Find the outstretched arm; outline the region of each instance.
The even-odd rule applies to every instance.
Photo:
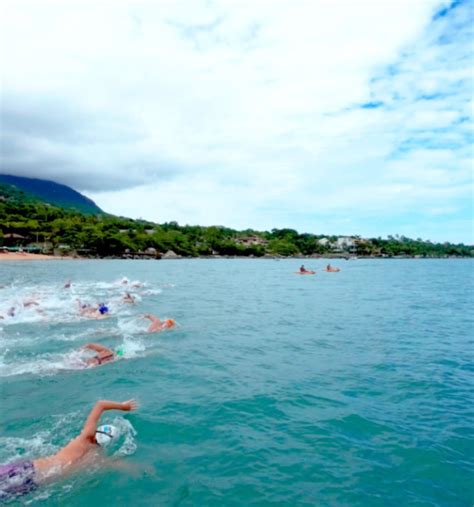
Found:
[[[93,343],[89,343],[85,345],[84,344],[83,349],[88,349],[93,350],[99,353],[104,352],[112,352],[111,349],[108,348],[102,345]]]
[[[81,435],[86,438],[91,439],[95,436],[96,431],[99,420],[103,412],[109,410],[133,411],[137,409],[138,405],[134,399],[123,402],[119,402],[104,400],[98,401],[90,413],[84,425]]]

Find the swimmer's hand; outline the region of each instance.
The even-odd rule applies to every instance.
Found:
[[[121,403],[122,407],[122,410],[127,411],[133,411],[137,410],[138,406],[138,404],[136,400],[132,399]]]

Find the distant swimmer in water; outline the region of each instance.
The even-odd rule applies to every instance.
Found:
[[[334,268],[336,267],[331,266],[331,264],[328,264],[326,267],[326,271],[329,272],[338,272],[341,270],[338,268]]]
[[[101,319],[105,318],[109,316],[109,308],[103,303],[99,303],[98,305],[94,306],[86,303],[82,303],[78,298],[77,302],[79,306],[79,311],[81,315],[88,318]]]
[[[130,283],[130,281],[127,277],[123,277],[120,281],[119,283],[123,285],[129,285],[133,288],[139,288],[143,286],[143,284],[142,283],[137,281]]]
[[[173,327],[177,324],[173,319],[167,319],[163,321],[157,317],[150,314],[145,314],[143,318],[149,319],[151,322],[147,330],[148,333],[160,332]]]
[[[85,360],[86,366],[99,366],[106,363],[113,361],[119,357],[123,356],[123,348],[119,347],[115,352],[112,350],[102,345],[94,343],[87,343],[81,350],[91,350],[97,352],[94,356],[89,358]]]
[[[315,271],[311,270],[307,270],[304,265],[301,265],[300,269],[299,270],[299,274],[315,274]]]
[[[63,287],[64,289],[71,288],[72,284],[71,280],[68,280]]]
[[[126,303],[134,304],[136,303],[135,299],[129,292],[125,292],[124,296],[123,297],[123,301]]]
[[[34,306],[39,306],[39,302],[35,299],[33,298],[29,298],[31,299],[25,299],[23,300],[23,304],[24,308],[28,308]]]
[[[0,319],[4,319],[7,317],[12,317],[12,318],[16,316],[16,310],[15,306],[11,306],[6,312],[6,315],[0,315]]]
[[[107,464],[102,449],[118,439],[119,433],[118,429],[112,425],[103,425],[98,427],[99,420],[103,412],[109,410],[134,411],[139,407],[134,399],[123,402],[119,402],[103,400],[98,401],[90,413],[84,425],[80,434],[55,454],[34,460],[21,460],[0,466],[0,500],[7,500],[34,490],[39,486],[58,480],[69,474],[89,467],[100,462]],[[113,464],[110,457],[108,463]]]

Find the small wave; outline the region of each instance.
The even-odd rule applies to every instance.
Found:
[[[118,428],[119,434],[119,448],[112,454],[115,456],[128,456],[134,454],[137,448],[135,437],[138,434],[130,422],[122,417],[117,416],[113,419],[112,424]]]
[[[86,366],[82,352],[76,350],[65,354],[44,354],[31,361],[17,361],[10,363],[5,362],[4,356],[0,356],[0,377],[8,377],[26,374],[47,375],[51,375],[60,371],[84,369]]]
[[[0,357],[0,377],[9,377],[28,374],[44,376],[53,375],[63,371],[82,370],[91,367],[87,362],[87,357],[92,357],[93,353],[89,351],[78,349],[73,350],[66,353],[49,353],[38,356],[32,360],[11,360],[7,362],[6,357],[9,353],[9,349],[5,349]],[[127,336],[119,347],[122,351],[122,359],[130,359],[143,356],[146,349],[145,344],[141,341]]]
[[[133,339],[129,337],[124,339],[122,344],[120,348],[123,350],[123,358],[134,358],[142,355],[141,353],[145,351],[146,349],[145,345],[139,340]]]
[[[51,431],[41,431],[29,438],[13,437],[6,437],[0,436],[0,462],[12,462],[21,459],[32,459],[37,458],[40,456],[46,456],[57,452],[58,448],[49,442],[51,435]]]
[[[135,317],[125,319],[119,317],[117,324],[119,329],[122,334],[127,335],[141,334],[145,333],[148,327],[148,321],[141,316],[133,316]]]

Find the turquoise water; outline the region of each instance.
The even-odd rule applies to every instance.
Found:
[[[299,260],[244,260],[2,262],[0,268],[0,315],[15,305],[17,315],[0,320],[0,464],[21,457],[33,458],[53,452],[78,433],[93,403],[100,398],[124,400],[134,397],[142,404],[136,413],[108,412],[102,421],[118,424],[123,436],[113,451],[132,469],[90,470],[22,497],[21,502],[51,506],[157,505],[170,506],[431,505],[470,506],[474,503],[473,302],[473,263],[469,260],[361,260],[338,262],[341,273],[322,273],[325,260],[305,261],[306,268],[317,269],[317,276],[295,276]],[[124,349],[125,359],[97,368],[78,369],[78,348],[89,340]],[[88,302],[107,302],[112,317],[101,321],[83,320],[77,315],[75,298]],[[178,328],[156,335],[145,334],[144,312],[177,319]],[[136,306],[124,304],[121,299],[126,287],[139,300]],[[23,301],[36,298],[39,306],[22,307]],[[72,279],[72,289],[61,289],[67,279]]]

